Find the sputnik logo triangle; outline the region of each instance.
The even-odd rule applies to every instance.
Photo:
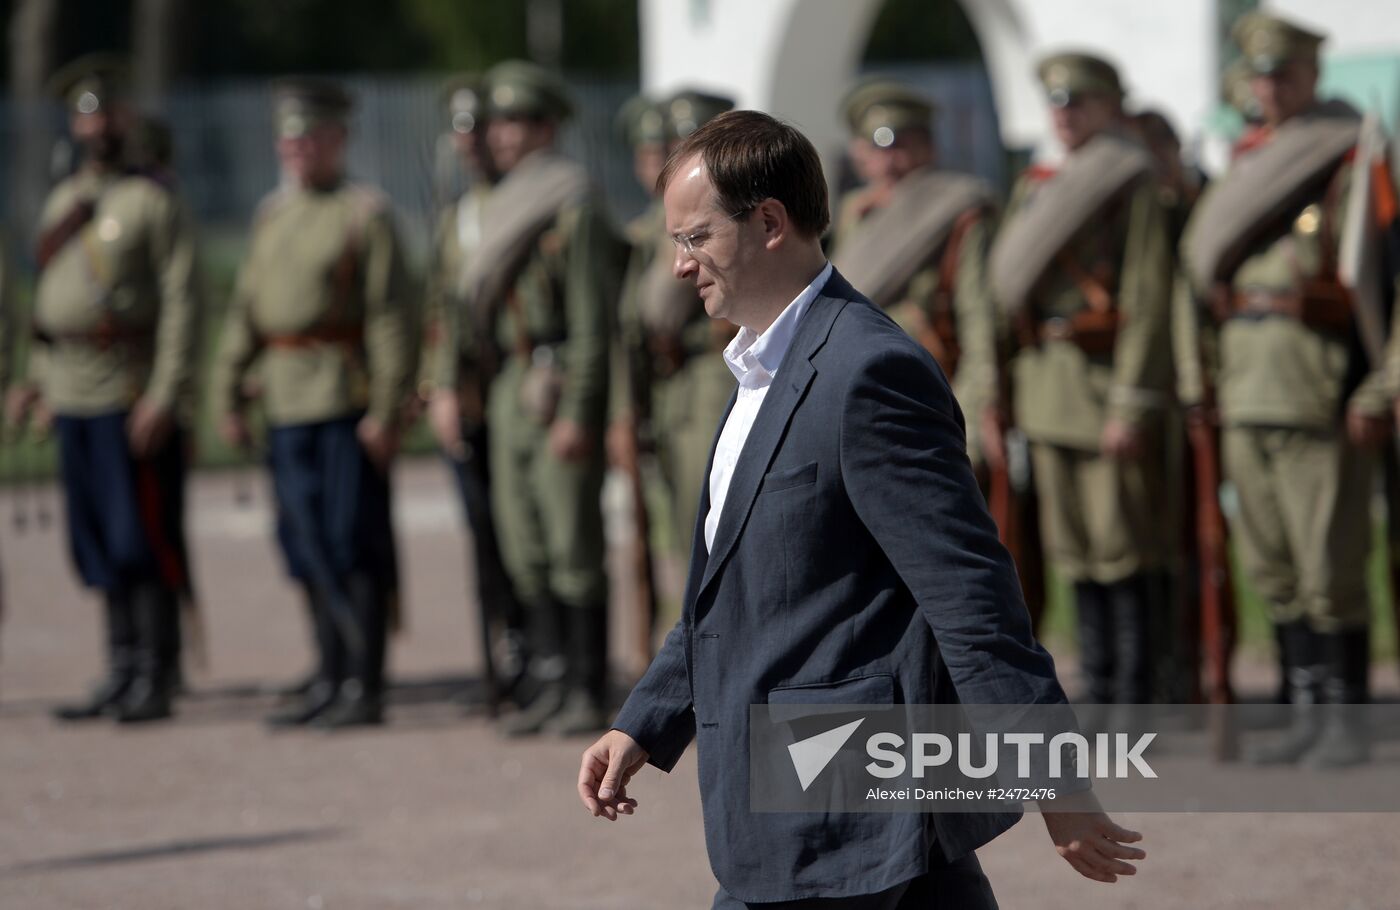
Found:
[[[804,792],[830,762],[863,722],[865,717],[827,731],[790,744],[788,749],[802,789]]]

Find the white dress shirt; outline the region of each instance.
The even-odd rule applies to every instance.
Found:
[[[724,360],[738,381],[737,397],[718,439],[708,480],[710,507],[705,519],[704,538],[707,552],[711,551],[732,478],[745,443],[767,393],[793,340],[799,322],[832,274],[832,265],[828,262],[819,274],[782,312],[767,330],[760,335],[746,327],[741,329],[723,352]]]

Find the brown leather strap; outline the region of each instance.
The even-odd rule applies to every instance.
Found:
[[[67,245],[95,215],[96,205],[95,200],[85,199],[74,204],[65,216],[43,233],[39,240],[36,252],[36,259],[39,271],[43,271],[56,254]]]
[[[525,315],[523,301],[515,288],[511,287],[506,293],[506,304],[514,322],[514,353],[526,363],[530,362],[536,345],[530,335]]]
[[[60,343],[78,345],[85,345],[104,351],[119,343],[150,345],[154,342],[153,329],[119,325],[112,317],[106,316],[95,329],[80,331],[54,332],[35,326],[33,330],[33,337],[39,342],[50,345]]]
[[[1115,299],[1108,287],[1112,280],[1111,274],[1100,275],[1088,272],[1067,252],[1063,252],[1055,258],[1057,263],[1072,280],[1092,310],[1102,313],[1112,312],[1115,308]]]
[[[1321,280],[1305,281],[1300,291],[1280,291],[1264,288],[1239,288],[1229,296],[1227,318],[1255,318],[1278,316],[1294,319],[1320,332],[1344,334],[1351,331],[1353,323],[1351,295],[1347,289],[1334,280]]]
[[[964,211],[955,221],[939,259],[938,281],[933,297],[927,328],[920,333],[920,341],[936,360],[946,375],[952,377],[956,372],[961,352],[957,336],[957,325],[954,307],[954,296],[962,246],[968,231],[983,216],[980,207]]]
[[[364,333],[362,326],[351,326],[337,327],[328,326],[313,328],[304,332],[266,335],[262,337],[263,344],[269,348],[285,350],[299,350],[326,344],[335,345],[358,346],[363,342]]]

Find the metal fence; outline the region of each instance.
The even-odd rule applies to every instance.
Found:
[[[224,233],[244,230],[258,202],[278,180],[268,82],[238,80],[176,87],[162,106],[173,132],[176,169],[186,201],[206,231]],[[420,250],[435,211],[460,188],[460,178],[445,140],[439,81],[431,77],[352,76],[342,80],[357,98],[348,166],[352,177],[380,185],[394,201],[410,245]],[[1005,165],[990,88],[984,71],[976,65],[940,66],[915,65],[880,68],[880,72],[906,80],[939,100],[937,135],[941,159],[946,167],[971,171],[1003,186]],[[633,179],[630,153],[614,129],[615,112],[638,87],[626,82],[576,78],[569,80],[577,102],[577,114],[563,132],[562,145],[590,169],[620,222],[640,212],[647,197]],[[7,102],[0,104],[0,173],[10,174],[15,119]],[[0,217],[9,222],[12,215],[8,194],[0,198]],[[52,110],[54,135],[61,134],[61,112]],[[61,173],[63,156],[55,155]]]

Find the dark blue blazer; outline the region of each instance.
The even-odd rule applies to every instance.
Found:
[[[710,505],[705,483],[681,618],[613,724],[650,751],[650,763],[668,772],[695,738],[707,845],[713,871],[726,892],[746,902],[869,894],[925,873],[934,849],[952,861],[1012,826],[1020,814],[752,813],[749,808],[748,705],[783,700],[778,690],[805,686],[802,701],[861,704],[908,703],[1025,704],[1065,702],[1050,656],[1035,642],[1011,558],[1001,543],[967,460],[962,416],[943,373],[929,354],[835,271],[804,315],[741,452],[711,551],[705,551],[703,524]]]

